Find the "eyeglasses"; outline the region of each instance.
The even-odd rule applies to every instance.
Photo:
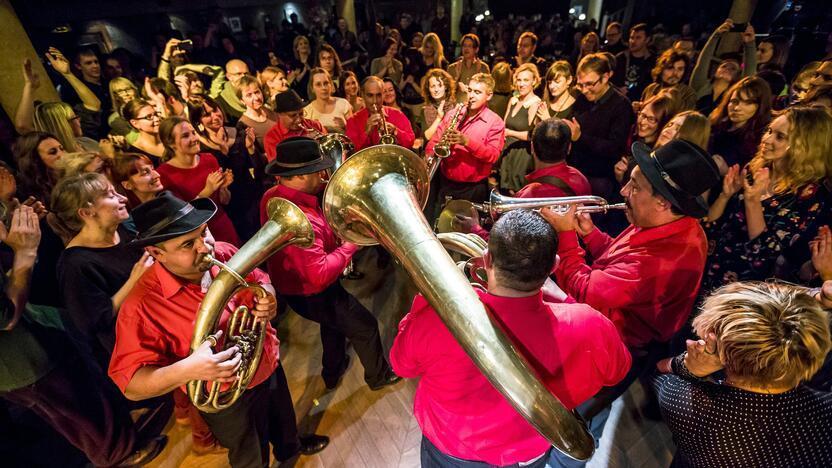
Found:
[[[655,124],[659,121],[658,120],[655,116],[648,115],[643,112],[639,112],[638,117],[638,118],[643,119],[649,123],[651,124]]]
[[[67,118],[68,122],[70,122],[81,119],[80,118],[80,116],[76,115],[71,117]]]
[[[602,79],[600,76],[598,79],[593,82],[589,83],[584,83],[576,82],[575,87],[580,90],[581,89],[586,89],[591,88],[597,85]]]
[[[159,119],[160,118],[160,114],[156,112],[155,112],[142,117],[136,117],[136,120],[141,120],[152,121],[155,117],[155,119]]]

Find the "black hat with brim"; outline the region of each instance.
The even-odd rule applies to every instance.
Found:
[[[333,167],[335,162],[332,158],[324,154],[319,145],[314,139],[299,136],[287,138],[276,145],[276,157],[265,168],[266,174],[273,176],[284,176],[282,177],[315,173]]]
[[[155,198],[141,204],[134,208],[131,214],[138,231],[138,235],[130,244],[136,246],[144,246],[151,245],[166,241],[194,231],[211,219],[217,211],[217,205],[209,198],[199,198],[186,202],[178,198],[168,191],[163,191]]]
[[[278,113],[282,113],[298,111],[304,108],[308,104],[293,90],[288,90],[278,94],[275,98],[275,107],[274,111]]]
[[[707,214],[708,204],[702,195],[720,181],[720,175],[717,165],[706,151],[694,144],[680,139],[674,139],[655,151],[642,142],[636,142],[631,147],[633,156],[641,171],[655,190],[681,212],[689,217],[701,218]]]

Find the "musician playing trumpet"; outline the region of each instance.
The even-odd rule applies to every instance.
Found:
[[[347,120],[346,135],[354,145],[356,151],[382,143],[382,139],[385,134],[392,138],[395,143],[406,148],[412,148],[415,138],[412,126],[410,122],[403,112],[388,106],[384,106],[382,96],[383,82],[379,77],[369,76],[362,83],[362,96],[367,107],[355,113]]]
[[[431,185],[431,193],[426,210],[430,221],[437,216],[446,197],[466,200],[477,203],[485,201],[489,195],[488,177],[503,148],[505,124],[500,116],[488,109],[487,104],[493,95],[494,81],[490,74],[478,73],[469,80],[467,98],[467,112],[454,120],[455,112],[447,112],[426,147],[426,155],[434,155],[434,149],[442,140],[450,146],[450,156],[444,159],[440,164],[438,173]],[[456,128],[449,128],[452,121],[456,122]]]
[[[225,263],[238,250],[232,244],[215,241],[206,225],[218,208],[209,198],[198,198],[186,203],[166,191],[159,196],[138,206],[131,212],[138,231],[135,245],[144,247],[156,261],[140,279],[125,299],[119,311],[116,326],[117,336],[108,374],[129,400],[141,400],[163,395],[194,380],[233,382],[243,359],[236,345],[223,350],[215,345],[224,340],[220,331],[192,353],[190,347],[196,316],[206,290],[220,270],[208,260],[208,254]],[[299,437],[291,398],[285,374],[278,360],[278,342],[274,328],[266,322],[264,348],[257,369],[246,391],[230,407],[215,413],[200,413],[221,445],[229,449],[228,457],[231,467],[261,467],[270,465],[269,443],[273,444],[274,456],[279,460],[287,460],[299,453],[310,454],[320,451],[328,444],[328,438],[314,435]],[[245,280],[259,285],[269,292],[265,297],[250,298],[251,294],[239,294],[227,304],[219,321],[220,330],[224,329],[236,305],[248,305],[256,319],[268,321],[276,315],[276,302],[269,278],[263,271],[256,269]]]
[[[295,91],[291,90],[278,94],[275,100],[275,109],[278,119],[276,124],[264,135],[264,147],[269,163],[276,158],[276,146],[285,139],[291,137],[303,136],[315,139],[328,132],[319,121],[304,117],[304,108],[307,104]]]

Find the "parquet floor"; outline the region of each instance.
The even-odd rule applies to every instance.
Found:
[[[338,388],[331,392],[326,392],[320,373],[321,350],[318,324],[302,319],[291,311],[278,327],[281,344],[281,357],[293,398],[301,432],[313,432],[330,436],[331,444],[316,456],[302,457],[279,466],[337,468],[352,467],[383,468],[411,468],[419,466],[419,448],[421,433],[412,415],[412,403],[417,381],[406,380],[378,392],[371,392],[363,380],[363,368],[352,350],[350,367]],[[601,445],[588,465],[592,468],[609,467],[667,467],[674,451],[669,432],[663,424],[645,420],[637,409],[644,396],[636,385],[615,403]],[[367,249],[357,265],[358,271],[377,273],[358,281],[344,281],[345,287],[356,295],[379,319],[383,345],[388,351],[396,332],[396,325],[408,308],[413,287],[407,285],[406,275],[391,263],[380,269],[376,253]],[[168,428],[169,443],[162,455],[149,466],[154,468],[197,467],[211,468],[228,466],[226,452],[197,456],[190,451],[190,428],[177,426],[172,421]]]

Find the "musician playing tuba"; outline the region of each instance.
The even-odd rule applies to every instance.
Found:
[[[267,174],[279,177],[277,185],[265,193],[261,202],[261,219],[265,220],[267,203],[274,197],[284,198],[296,204],[312,223],[315,239],[314,244],[308,250],[289,245],[275,254],[267,261],[269,272],[277,289],[293,310],[306,319],[319,323],[322,346],[322,377],[327,388],[334,389],[349,366],[349,358],[346,353],[346,339],[350,340],[364,368],[364,379],[371,390],[377,390],[401,380],[392,371],[385,357],[375,316],[342,287],[339,277],[359,247],[355,244],[340,241],[324,218],[318,194],[324,191],[326,172],[335,162],[322,152],[318,143],[310,138],[295,137],[285,140],[277,146],[277,158],[265,168]]]
[[[141,400],[164,395],[195,380],[233,382],[243,358],[236,346],[218,352],[224,339],[220,331],[191,354],[191,343],[197,311],[208,287],[220,271],[209,262],[208,254],[224,263],[238,251],[233,245],[215,241],[206,224],[216,212],[216,205],[208,198],[198,198],[187,203],[164,191],[160,196],[136,207],[132,213],[138,232],[135,245],[144,247],[156,261],[132,289],[119,311],[116,327],[117,337],[109,368],[109,376],[130,400]],[[220,330],[224,330],[231,314],[238,304],[245,303],[257,319],[265,321],[263,351],[257,368],[245,392],[230,407],[218,412],[201,414],[220,444],[227,449],[230,466],[269,466],[269,442],[274,446],[274,456],[279,460],[287,460],[298,453],[311,454],[322,450],[328,443],[328,438],[315,435],[298,437],[295,415],[285,375],[278,359],[278,342],[275,331],[268,322],[276,314],[276,302],[268,276],[256,268],[245,280],[261,285],[270,294],[252,299],[241,294],[234,297],[225,307],[219,321]]]
[[[304,136],[316,139],[328,133],[318,120],[304,118],[304,108],[307,104],[295,91],[289,90],[277,95],[275,99],[275,109],[278,119],[277,123],[264,135],[264,148],[269,162],[275,159],[275,146],[289,137]]]
[[[384,106],[382,96],[383,82],[379,77],[369,76],[362,81],[362,96],[367,107],[355,113],[347,120],[346,135],[354,145],[356,151],[382,143],[382,138],[385,134],[393,138],[392,142],[406,148],[412,148],[415,138],[411,124],[405,114],[395,108]]]
[[[624,377],[630,367],[631,358],[613,323],[591,307],[583,304],[556,304],[543,301],[541,287],[554,266],[558,241],[557,234],[537,212],[518,210],[503,215],[493,227],[484,258],[489,292],[478,292],[479,298],[514,342],[522,347],[522,353],[543,381],[547,390],[556,395],[567,409],[573,409],[605,386],[612,386]],[[400,323],[390,356],[395,372],[407,378],[420,378],[415,396],[414,415],[422,431],[421,456],[422,466],[546,466],[552,446],[494,387],[475,365],[425,298],[418,295],[409,313]]]
[[[464,118],[457,122],[457,129],[447,129],[456,113],[447,112],[426,147],[426,155],[432,155],[437,144],[444,138],[450,148],[450,156],[441,161],[438,173],[432,183],[438,184],[436,190],[430,191],[437,196],[432,200],[428,199],[426,211],[430,223],[437,216],[446,197],[466,200],[477,203],[487,200],[489,194],[488,177],[503,148],[505,124],[500,116],[488,109],[487,105],[493,94],[494,80],[489,74],[479,73],[471,78],[468,84],[467,105],[467,113]]]

